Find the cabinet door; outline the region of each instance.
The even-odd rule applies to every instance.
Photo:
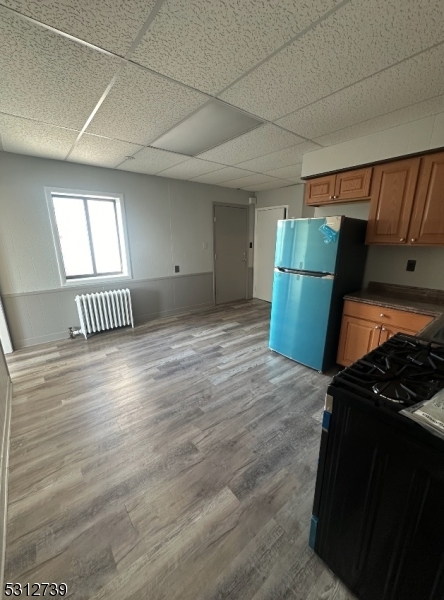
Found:
[[[372,173],[372,167],[339,173],[336,175],[335,195],[335,201],[337,202],[353,200],[364,198],[368,198],[370,194],[370,185]]]
[[[318,205],[332,200],[334,195],[336,176],[335,174],[321,177],[306,181],[305,190],[305,204],[310,205]]]
[[[444,152],[441,152],[423,157],[409,234],[409,243],[420,245],[444,245]]]
[[[381,326],[376,323],[344,315],[342,321],[337,361],[341,366],[348,366],[378,346]]]
[[[415,331],[394,326],[388,326],[382,325],[381,330],[379,341],[379,345],[386,341],[392,337],[397,333],[404,333],[410,335],[416,335],[417,331]]]
[[[418,176],[420,161],[420,157],[379,165],[374,168],[369,219],[366,242],[370,244],[406,244]]]

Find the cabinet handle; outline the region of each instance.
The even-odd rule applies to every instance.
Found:
[[[329,198],[329,199],[333,199],[335,197],[330,195]]]
[[[398,241],[402,242],[406,240],[404,238],[399,238],[401,239]]]
[[[379,327],[378,325],[373,328],[376,329],[376,330],[381,328],[380,327],[380,325]]]
[[[416,238],[411,238],[411,242],[415,242],[416,240]]]
[[[380,315],[380,317],[384,317],[385,316],[382,312]]]
[[[384,327],[382,327],[382,331],[386,331],[386,328]]]

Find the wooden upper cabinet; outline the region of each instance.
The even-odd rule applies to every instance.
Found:
[[[321,204],[328,204],[355,201],[364,198],[368,198],[370,194],[370,186],[372,174],[372,167],[367,167],[316,178],[306,181],[305,196],[305,204],[317,206]]]
[[[372,174],[372,167],[339,173],[336,175],[335,194],[335,201],[338,202],[353,200],[364,198],[368,198],[370,194],[370,186]]]
[[[369,219],[366,241],[368,243],[395,244],[405,244],[407,241],[420,164],[421,158],[413,158],[374,166],[373,180],[371,190],[371,199]]]
[[[335,192],[335,186],[336,176],[335,174],[327,176],[313,179],[306,182],[305,193],[305,203],[309,205],[317,205],[321,203],[327,203],[332,200]]]
[[[422,162],[414,207],[409,232],[409,243],[421,245],[444,245],[444,152],[428,155],[422,158]]]

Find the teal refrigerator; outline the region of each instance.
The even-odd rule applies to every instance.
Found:
[[[306,219],[278,220],[272,300],[269,345],[271,349],[289,358],[319,371],[326,371],[335,364],[338,344],[344,295],[361,289],[366,261],[365,233],[367,222],[342,216]]]

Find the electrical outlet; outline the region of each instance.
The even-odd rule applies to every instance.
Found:
[[[180,272],[180,268],[179,265],[175,265],[175,273],[179,273]]]
[[[410,271],[411,272],[415,271],[416,264],[416,260],[408,260],[407,262],[406,271]]]

